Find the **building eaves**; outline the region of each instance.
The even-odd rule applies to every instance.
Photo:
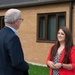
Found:
[[[31,6],[42,5],[46,4],[59,3],[66,2],[75,1],[73,0],[4,0],[5,1],[1,3],[0,1],[0,9],[8,8],[21,7],[26,7]],[[2,1],[3,1],[3,0],[2,0]]]

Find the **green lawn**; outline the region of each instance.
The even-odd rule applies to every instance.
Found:
[[[33,65],[29,64],[30,69],[29,70],[29,75],[48,75],[49,71],[49,68],[42,66]]]

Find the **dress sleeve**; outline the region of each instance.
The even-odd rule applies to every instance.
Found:
[[[75,71],[75,46],[73,46],[70,54],[70,61],[72,65],[72,69],[74,69]]]

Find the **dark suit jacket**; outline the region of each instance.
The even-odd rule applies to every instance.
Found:
[[[1,31],[0,29],[0,75],[28,75],[28,71],[29,67],[28,63],[25,61],[24,60],[23,52],[22,49],[20,41],[18,36],[9,28],[5,26]]]

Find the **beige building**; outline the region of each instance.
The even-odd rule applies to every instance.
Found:
[[[56,34],[59,28],[59,27],[64,26],[66,26],[70,28],[72,32],[74,44],[75,44],[75,1],[73,0],[69,1],[71,0],[19,0],[21,1],[17,0],[11,0],[13,1],[9,0],[10,1],[6,0],[0,0],[0,30],[4,25],[4,20],[3,22],[4,16],[4,14],[7,9],[12,8],[17,8],[21,10],[22,12],[22,16],[24,20],[21,24],[19,31],[18,29],[18,34],[20,38],[22,45],[25,57],[25,61],[26,60],[29,62],[43,64],[45,65],[45,61],[50,47],[55,42],[56,38]]]

